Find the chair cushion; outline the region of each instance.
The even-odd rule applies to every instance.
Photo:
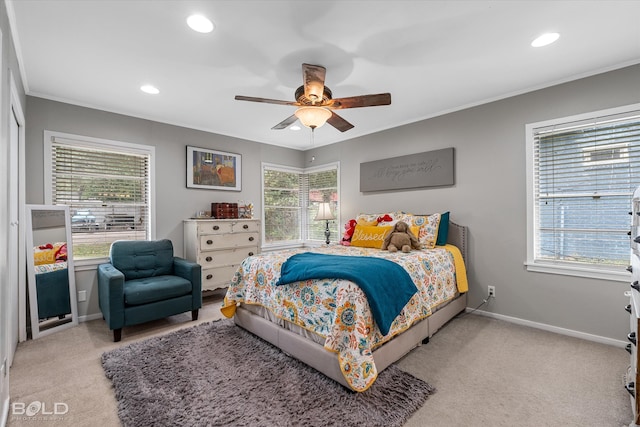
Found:
[[[192,284],[187,280],[178,276],[168,275],[129,280],[125,282],[124,289],[125,305],[140,305],[169,299],[185,295],[190,294],[192,290]]]
[[[110,258],[111,264],[125,275],[125,280],[139,279],[145,277],[167,275],[173,274],[173,249],[172,242],[167,239],[152,241],[116,241],[112,243],[110,250]]]

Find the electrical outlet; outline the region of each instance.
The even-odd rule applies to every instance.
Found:
[[[490,286],[492,285],[488,286],[488,296],[491,297],[495,298],[496,296],[495,290],[495,286]]]
[[[82,302],[86,301],[87,297],[87,291],[85,290],[81,290],[83,291],[78,291],[78,302]]]

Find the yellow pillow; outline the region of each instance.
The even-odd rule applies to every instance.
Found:
[[[357,224],[351,240],[351,246],[381,249],[381,248],[385,238],[393,227],[391,226],[365,226]]]
[[[358,225],[367,226],[377,226],[378,224],[378,223],[377,219],[376,219],[369,221],[368,221],[364,219],[358,219],[357,222]]]
[[[46,264],[50,264],[55,262],[55,252],[56,252],[55,248],[49,249],[40,249],[36,246],[34,249],[34,266]]]

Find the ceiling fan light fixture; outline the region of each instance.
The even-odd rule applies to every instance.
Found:
[[[331,117],[332,113],[329,109],[322,107],[309,106],[305,106],[297,109],[295,115],[301,122],[305,126],[314,129],[318,128],[325,124],[327,120]]]

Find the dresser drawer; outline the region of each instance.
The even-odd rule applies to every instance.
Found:
[[[256,221],[249,221],[236,220],[232,221],[203,221],[197,224],[197,235],[214,234],[223,234],[247,232],[259,232],[259,223]]]
[[[212,268],[202,269],[202,289],[205,290],[216,290],[215,289],[228,287],[228,285],[232,279],[239,265],[229,265],[231,266],[216,267]]]
[[[231,248],[252,246],[256,246],[259,236],[257,232],[251,232],[249,233],[217,234],[205,235],[200,236],[200,247],[201,251],[215,250],[225,248]]]
[[[256,245],[251,247],[246,247],[223,250],[214,250],[200,253],[196,262],[201,265],[203,269],[218,266],[238,265],[247,257],[257,254],[258,249]]]

